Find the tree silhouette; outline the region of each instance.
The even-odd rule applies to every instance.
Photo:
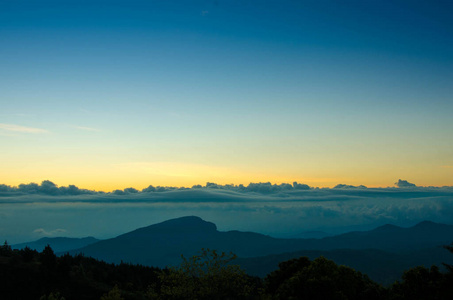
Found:
[[[40,256],[40,260],[44,267],[48,270],[52,270],[55,268],[56,264],[56,259],[57,261],[56,255],[55,255],[53,250],[49,244],[48,244],[43,250]]]
[[[161,279],[162,284],[160,293],[160,297],[164,299],[241,299],[246,298],[251,294],[252,287],[245,272],[238,266],[229,263],[237,257],[231,253],[227,254],[223,252],[219,254],[216,250],[202,249],[201,254],[191,257],[189,260],[182,256],[183,261],[179,268],[171,268],[166,272],[162,272]]]
[[[45,295],[41,296],[39,300],[64,300],[66,299],[62,296],[61,296],[59,292],[51,292],[48,297]]]
[[[448,264],[444,263],[442,264],[447,268],[450,273],[453,273],[453,265]],[[444,246],[444,248],[448,250],[449,252],[453,253],[453,243],[452,243],[449,245]]]
[[[100,299],[101,300],[123,300],[125,299],[121,297],[121,293],[117,285],[115,285],[108,293],[103,295]]]
[[[340,300],[351,299],[382,299],[383,288],[365,276],[351,268],[344,266],[338,266],[334,262],[323,257],[320,257],[310,262],[306,256],[279,264],[279,269],[269,274],[266,278],[266,291],[271,295],[273,299],[309,299],[313,300],[336,299]]]
[[[13,252],[11,247],[6,240],[5,240],[4,244],[0,247],[0,256],[4,256],[9,257],[7,256],[12,256]]]

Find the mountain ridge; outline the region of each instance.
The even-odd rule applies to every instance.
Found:
[[[175,266],[181,263],[181,255],[188,257],[198,254],[202,248],[214,249],[220,252],[234,252],[238,257],[238,262],[249,274],[259,276],[268,273],[276,268],[279,262],[303,255],[313,258],[322,255],[339,263],[351,266],[367,274],[372,278],[383,283],[388,283],[398,278],[404,270],[421,264],[428,266],[432,264],[453,263],[448,255],[441,246],[448,245],[453,241],[453,226],[427,221],[405,228],[389,224],[377,227],[368,231],[354,231],[334,236],[307,239],[295,238],[276,238],[253,232],[244,232],[236,230],[226,231],[218,231],[217,226],[196,216],[186,216],[139,228],[106,240],[99,240],[81,247],[60,251],[53,249],[59,256],[68,252],[73,255],[82,254],[112,263],[124,262],[159,267]],[[49,240],[40,238],[41,242]]]
[[[52,249],[56,252],[60,252],[69,251],[74,249],[79,248],[98,242],[100,240],[90,236],[88,237],[79,238],[57,237],[44,237],[34,241],[16,244],[13,244],[11,247],[14,249],[22,249],[28,247],[34,250],[41,251],[48,245],[50,245]]]
[[[203,248],[208,248],[226,252],[232,252],[242,258],[249,258],[308,250],[330,251],[337,249],[353,249],[357,250],[376,249],[394,253],[414,249],[424,249],[449,244],[453,241],[453,226],[431,222],[423,222],[414,226],[406,228],[390,225],[385,225],[369,231],[363,231],[351,232],[319,239],[280,239],[253,232],[231,231],[218,231],[215,224],[194,216],[188,216],[170,220],[140,228],[113,238],[97,242],[69,252],[73,254],[80,253],[110,262],[117,263],[121,261],[159,267],[163,267],[180,264],[182,254],[187,257],[195,255]]]
[[[217,227],[214,223],[205,221],[199,217],[195,216],[186,216],[180,218],[172,219],[159,223],[136,229],[127,233],[122,234],[116,237],[118,238],[122,238],[134,236],[141,236],[158,232],[172,233],[177,231],[184,232],[208,232],[217,231]]]

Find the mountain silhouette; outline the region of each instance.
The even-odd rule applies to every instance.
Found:
[[[273,256],[286,253],[290,256],[305,251],[320,251],[328,256],[335,257],[341,256],[344,262],[351,264],[351,261],[359,261],[361,256],[368,258],[374,256],[384,258],[386,253],[398,254],[393,261],[389,254],[388,259],[379,259],[383,263],[399,265],[398,271],[407,266],[417,265],[417,259],[425,258],[420,262],[430,261],[430,251],[434,248],[442,250],[440,246],[450,244],[453,240],[453,226],[428,222],[423,222],[409,228],[404,228],[392,225],[385,225],[369,231],[357,231],[320,239],[280,239],[261,234],[251,232],[231,231],[224,232],[218,231],[215,224],[205,221],[198,217],[190,216],[171,220],[138,229],[114,238],[100,241],[70,252],[72,254],[80,253],[109,262],[116,263],[125,262],[160,267],[177,265],[182,261],[180,256],[190,257],[199,253],[202,248],[214,249],[225,252],[232,252],[242,259]],[[359,250],[364,252],[357,256],[357,252],[344,250]],[[362,266],[368,263],[361,261],[357,265]],[[273,265],[279,262],[272,260]],[[342,250],[337,256],[338,250]],[[400,260],[405,256],[404,261]]]
[[[431,247],[433,248],[416,249],[411,251],[391,252],[375,249],[345,249],[323,250],[302,250],[293,252],[250,258],[239,258],[234,262],[239,265],[250,275],[262,277],[277,269],[279,263],[288,260],[305,256],[313,260],[318,257],[323,256],[331,260],[340,265],[346,265],[369,276],[373,280],[385,285],[389,285],[400,279],[403,272],[416,266],[422,265],[428,267],[435,265],[439,266],[441,270],[445,269],[442,264],[444,263],[453,264],[453,255],[442,247]]]
[[[337,249],[366,249],[370,248],[388,251],[397,252],[404,250],[428,248],[436,246],[450,244],[453,240],[453,225],[440,224],[429,221],[424,221],[408,228],[404,228],[389,224],[381,226],[369,231],[359,231],[351,232],[335,236],[323,238],[314,242],[308,249],[326,250]]]
[[[56,237],[52,238],[48,237],[45,237],[35,241],[17,244],[12,245],[12,249],[22,249],[28,247],[31,249],[36,250],[40,252],[48,245],[50,245],[52,249],[56,252],[63,252],[68,251],[74,249],[80,248],[99,241],[99,240],[93,237],[78,238]]]
[[[187,257],[195,255],[203,248],[208,248],[226,252],[232,252],[239,256],[246,257],[259,256],[299,250],[304,245],[305,241],[300,239],[278,239],[257,233],[236,231],[222,232],[218,231],[215,224],[205,221],[198,217],[191,216],[171,220],[132,231],[114,238],[101,241],[71,252],[72,253],[79,253],[110,262],[119,263],[120,261],[161,267],[180,264],[182,254]]]

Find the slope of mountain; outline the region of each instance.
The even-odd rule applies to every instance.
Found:
[[[52,249],[56,252],[63,252],[84,247],[99,241],[99,240],[93,237],[77,238],[56,237],[54,238],[45,237],[38,240],[30,242],[15,244],[11,246],[14,249],[22,249],[27,246],[32,249],[36,250],[40,252],[48,245],[50,245]]]
[[[334,235],[326,232],[320,231],[305,231],[291,236],[288,236],[288,238],[294,238],[311,239],[317,239],[326,237]]]
[[[432,247],[449,244],[453,241],[453,225],[440,224],[428,221],[424,221],[412,227],[404,228],[392,225],[385,225],[370,231],[351,232],[318,240],[311,243],[308,249],[326,250],[343,248],[354,249],[367,249],[371,248],[389,251],[398,251]]]
[[[445,249],[441,247],[433,247],[435,248],[421,249],[410,251],[405,251],[397,253],[374,249],[365,249],[361,250],[351,249],[341,249],[324,251],[320,250],[304,250],[261,257],[247,258],[239,258],[234,262],[239,265],[250,275],[262,277],[277,269],[279,263],[285,261],[303,256],[309,257],[312,260],[320,256],[324,256],[340,265],[345,265],[353,268],[367,275],[373,280],[382,284],[388,285],[400,279],[403,272],[415,266],[421,265],[428,267],[435,264],[443,269],[442,263],[453,264],[453,256]]]
[[[111,239],[105,240],[86,246],[70,253],[80,253],[110,262],[118,263],[122,261],[160,267],[180,264],[182,253],[186,258],[196,254],[203,248],[208,248],[226,252],[231,251],[242,258],[263,257],[285,253],[292,255],[303,255],[301,251],[313,250],[309,253],[317,253],[333,259],[339,263],[344,263],[365,272],[371,270],[366,266],[373,266],[376,271],[390,267],[395,267],[400,274],[405,268],[432,261],[432,249],[442,249],[438,246],[450,244],[453,240],[453,226],[426,222],[421,223],[409,228],[403,228],[391,225],[385,225],[370,231],[354,232],[321,239],[279,239],[256,233],[235,231],[219,232],[214,224],[193,216],[175,219],[135,230]],[[282,257],[271,261],[274,269],[280,260],[286,259]],[[264,273],[247,267],[253,273],[259,275]],[[266,263],[260,262],[265,269]],[[265,274],[273,269],[266,269]]]
[[[203,248],[215,249],[226,252],[232,252],[239,256],[247,257],[260,256],[298,250],[303,248],[304,240],[292,239],[277,239],[257,233],[233,231],[225,232],[219,232],[213,223],[207,222],[198,217],[182,217],[135,230],[112,239],[104,240],[77,250],[71,253],[80,253],[110,262],[120,263],[121,261],[161,267],[179,264],[181,260],[181,254],[187,257],[197,254]]]

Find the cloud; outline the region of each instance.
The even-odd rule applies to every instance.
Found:
[[[453,187],[381,188],[332,188],[288,189],[292,185],[252,184],[249,191],[230,185],[228,187],[212,183],[194,188],[186,188],[150,187],[141,191],[131,188],[127,188],[114,193],[77,194],[78,188],[74,186],[75,195],[59,194],[55,195],[43,194],[42,189],[51,192],[61,188],[50,182],[42,184],[29,184],[25,186],[36,193],[12,193],[9,186],[1,186],[1,190],[8,191],[4,194],[0,193],[0,203],[4,217],[0,218],[0,227],[7,231],[1,234],[8,240],[32,240],[38,234],[49,236],[63,235],[62,231],[53,228],[64,228],[74,237],[92,235],[101,238],[109,238],[138,228],[181,216],[194,215],[215,223],[221,231],[233,230],[252,231],[282,237],[295,235],[305,231],[320,230],[333,234],[354,230],[368,230],[384,224],[392,224],[402,226],[411,226],[423,220],[429,220],[440,223],[453,224]]]
[[[327,197],[333,196],[336,199],[352,196],[378,197],[388,197],[392,195],[403,195],[418,196],[435,192],[451,191],[453,187],[446,186],[442,187],[420,187],[405,180],[399,179],[395,185],[399,188],[368,188],[363,185],[356,186],[343,184],[339,184],[332,188],[326,188],[310,187],[309,185],[296,182],[290,183],[273,184],[269,182],[249,183],[248,185],[220,184],[208,182],[204,185],[195,185],[190,188],[184,187],[162,186],[155,186],[151,185],[141,190],[130,187],[120,190],[118,189],[108,193],[101,191],[82,189],[74,185],[58,187],[55,183],[45,179],[40,185],[36,183],[21,184],[16,187],[3,184],[0,184],[0,196],[32,194],[40,194],[52,196],[72,196],[88,194],[91,195],[114,195],[118,196],[135,195],[143,195],[144,198],[151,193],[155,194],[179,191],[206,191],[230,196],[235,195],[247,197],[258,197],[262,199],[266,196],[273,198],[290,198],[294,197],[299,200],[309,195],[316,196],[318,202]],[[417,187],[417,189],[408,189],[413,187]]]
[[[41,184],[39,191],[45,194],[54,195],[58,194],[59,190],[56,184],[48,180],[44,180]]]
[[[399,179],[398,182],[395,183],[396,186],[400,188],[410,188],[417,187],[416,185],[405,180],[403,180]]]
[[[209,13],[210,12],[206,10],[202,10],[204,11],[201,11],[201,15],[204,16],[208,15]]]
[[[0,129],[8,132],[12,132],[29,133],[36,134],[49,133],[49,131],[45,130],[46,129],[27,127],[13,124],[10,124],[0,123]]]
[[[67,231],[64,229],[59,228],[57,229],[48,231],[42,228],[38,228],[34,230],[33,229],[33,233],[38,235],[40,236],[53,237],[62,235],[66,233]]]
[[[0,184],[0,193],[5,193],[14,191],[13,187],[3,184]]]
[[[113,191],[112,194],[117,195],[122,195],[135,194],[140,192],[136,189],[131,187],[130,188],[126,188],[123,190],[118,190],[118,189]]]
[[[339,184],[334,187],[336,189],[346,189],[361,188],[361,189],[368,188],[366,186],[362,185],[356,186],[343,184]]]
[[[87,194],[94,194],[97,192],[83,189],[79,189],[76,185],[70,185],[66,187],[58,187],[54,182],[47,180],[43,180],[40,186],[36,183],[21,184],[17,187],[0,184],[0,195],[11,195],[11,196],[19,194],[41,194],[53,196],[65,196]]]

